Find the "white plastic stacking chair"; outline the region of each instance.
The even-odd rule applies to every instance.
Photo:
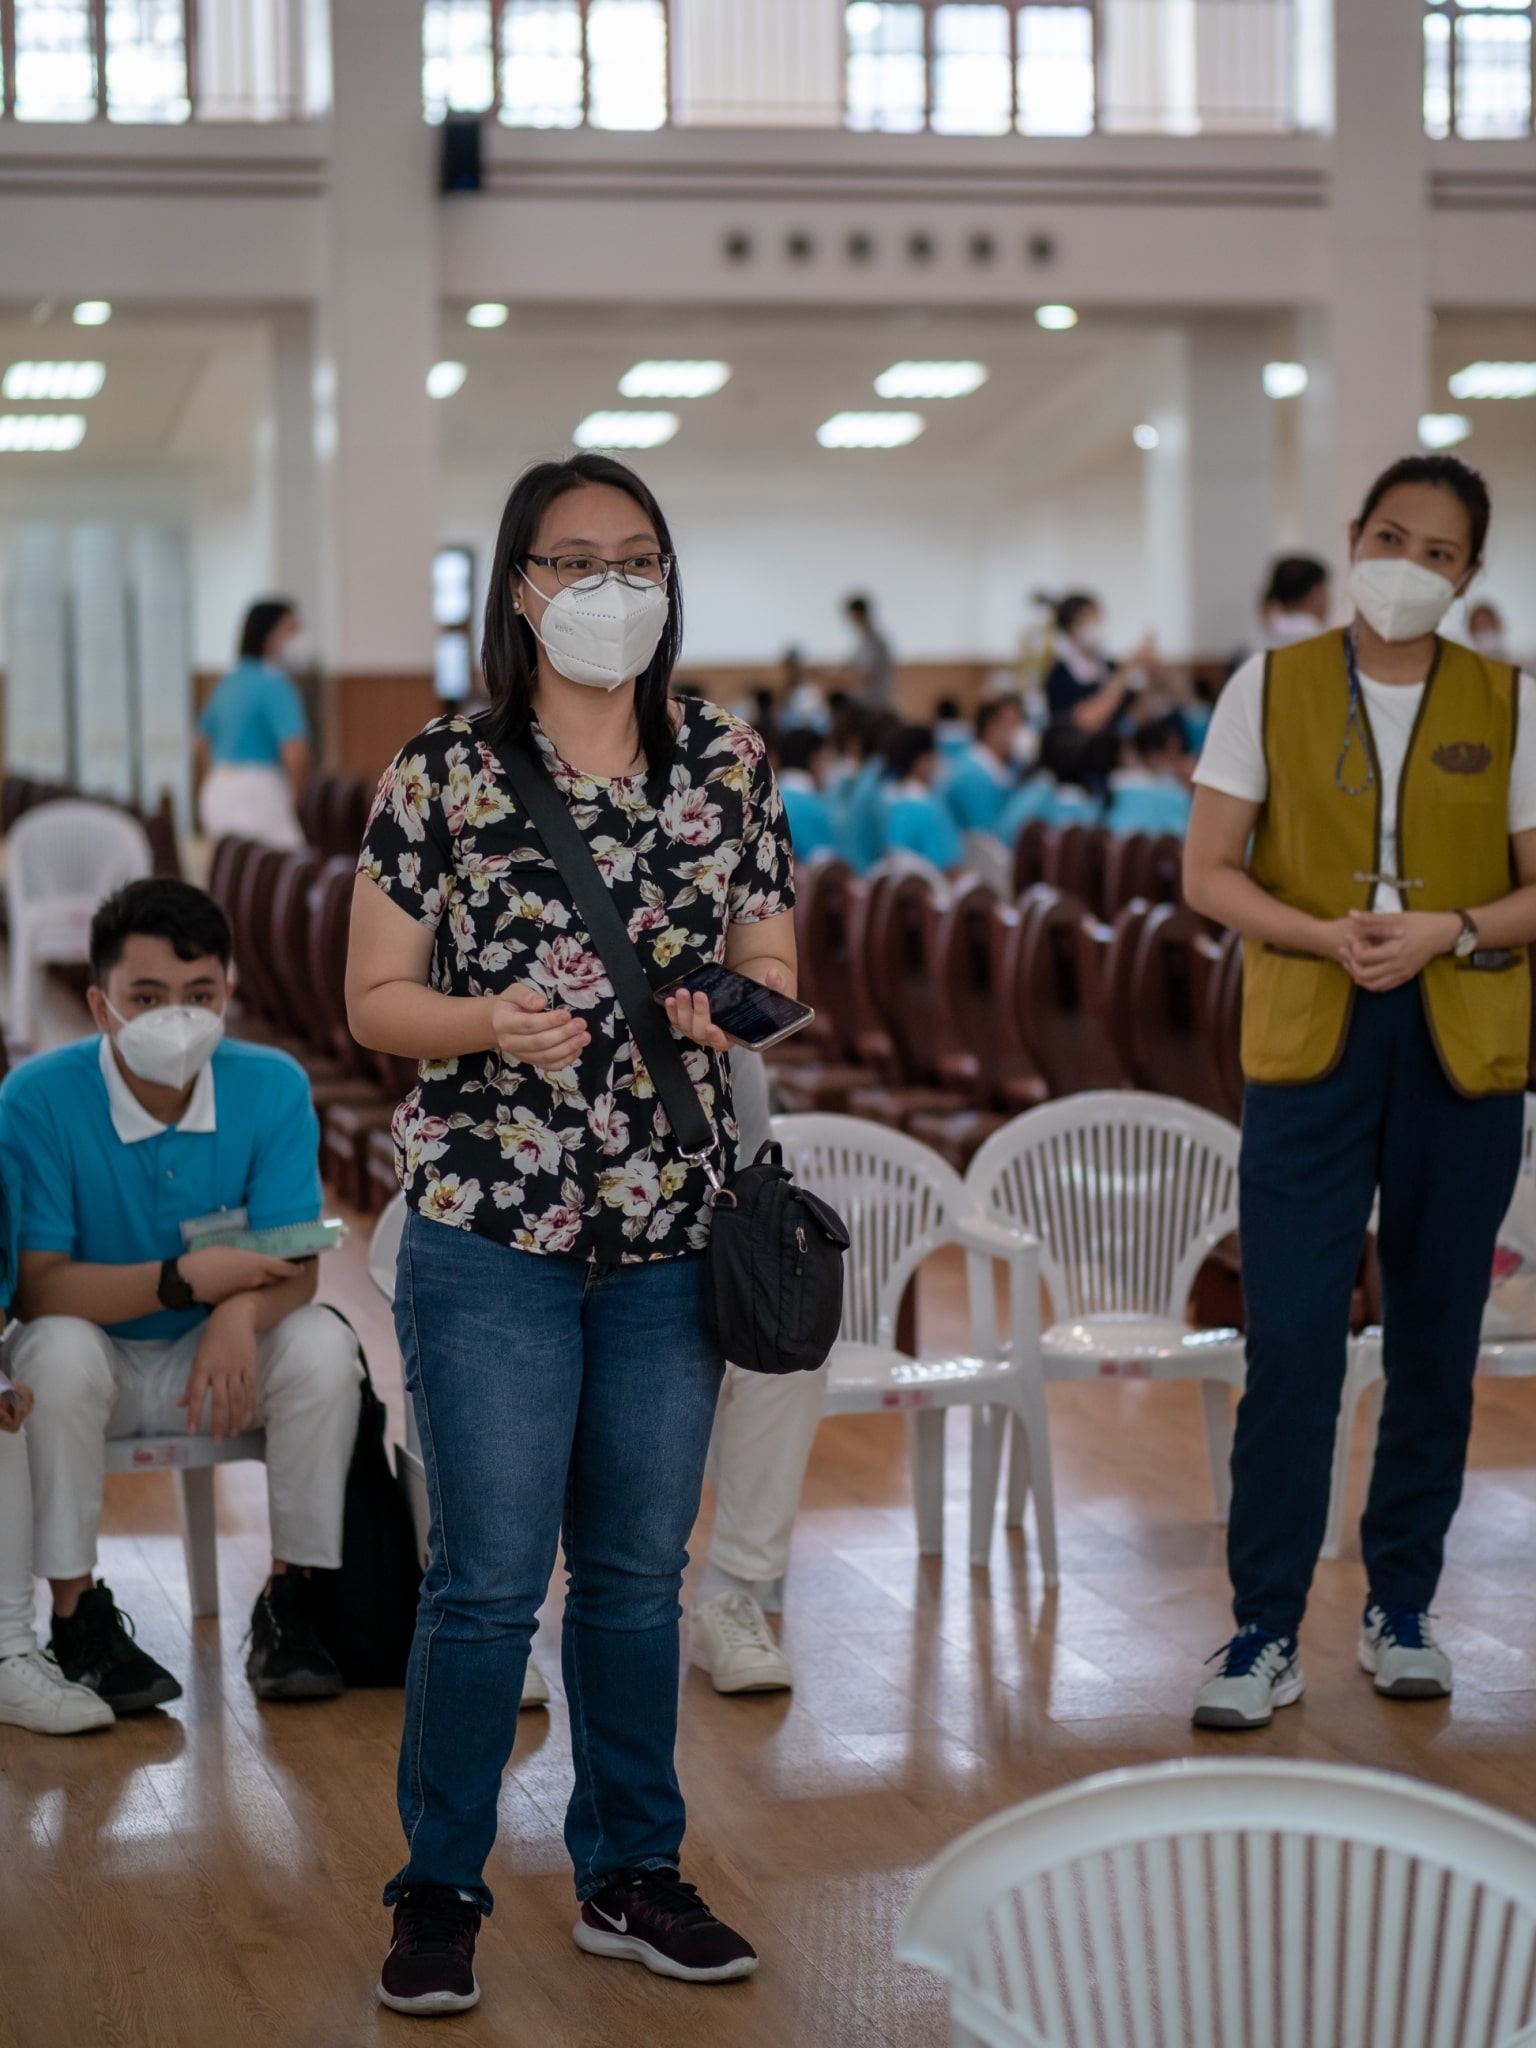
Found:
[[[34,1043],[42,965],[46,963],[82,963],[89,959],[89,930],[92,917],[103,898],[124,883],[153,873],[153,855],[147,835],[135,819],[107,804],[62,800],[37,806],[20,817],[8,833],[6,883],[11,968],[9,1034],[20,1046]]]
[[[1536,2028],[1536,1830],[1504,1813],[1415,1779],[1377,1771],[1302,1762],[1189,1760],[1106,1773],[1051,1793],[983,1822],[947,1849],[922,1879],[898,1931],[896,1955],[948,1979],[954,2048],[1318,2048],[1532,2048]]]
[[[190,1609],[194,1618],[214,1617],[219,1613],[214,1467],[225,1463],[265,1459],[265,1432],[256,1429],[218,1443],[208,1437],[185,1434],[108,1440],[104,1470],[113,1475],[171,1470],[178,1476],[178,1509],[188,1580]]]
[[[947,1408],[966,1405],[973,1410],[970,1522],[970,1561],[983,1566],[989,1558],[996,1502],[1001,1432],[980,1409],[1012,1412],[1047,1477],[1035,1501],[1041,1566],[1047,1587],[1058,1583],[1043,1388],[1037,1351],[1027,1339],[1006,1359],[996,1341],[993,1305],[993,1261],[1007,1263],[1012,1296],[1038,1299],[1038,1254],[1026,1231],[990,1220],[968,1201],[963,1183],[943,1159],[918,1141],[881,1125],[839,1115],[776,1116],[771,1129],[797,1179],[831,1203],[850,1230],[841,1334],[829,1361],[825,1414],[906,1413],[920,1555],[939,1555],[943,1546],[944,1428]],[[928,1254],[951,1243],[965,1248],[974,1332],[980,1303],[986,1303],[990,1347],[977,1355],[915,1358],[894,1345],[897,1316],[906,1285]]]
[[[1183,1315],[1197,1271],[1208,1253],[1237,1226],[1238,1130],[1221,1118],[1175,1099],[1138,1092],[1104,1091],[1067,1097],[1019,1116],[985,1143],[972,1161],[964,1182],[977,1207],[1039,1239],[1041,1269],[1057,1318],[1040,1339],[1045,1380],[1194,1379],[1201,1383],[1217,1521],[1225,1521],[1229,1505],[1234,1388],[1240,1390],[1245,1376],[1244,1342],[1237,1330],[1194,1330]],[[1008,1524],[1020,1523],[1030,1470],[1016,1454],[1010,1468]]]
[[[429,1553],[430,1512],[419,1436],[417,1430],[413,1402],[407,1398],[405,1405],[405,1443],[395,1445],[396,1471],[410,1501],[417,1538],[419,1557],[425,1569]],[[408,1209],[404,1192],[394,1195],[379,1216],[370,1241],[367,1267],[373,1284],[386,1301],[393,1301],[398,1254]]]
[[[1385,1373],[1381,1327],[1371,1326],[1350,1340],[1344,1387],[1336,1436],[1328,1515],[1321,1556],[1334,1561],[1342,1554],[1350,1453],[1362,1398],[1366,1401],[1365,1426],[1366,1472],[1373,1469],[1381,1412]],[[1483,1377],[1536,1377],[1536,1330],[1515,1336],[1485,1337],[1480,1347],[1476,1372]],[[1526,1094],[1521,1174],[1536,1172],[1536,1095]]]

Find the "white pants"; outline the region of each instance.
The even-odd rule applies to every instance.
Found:
[[[249,839],[280,850],[297,850],[306,843],[294,809],[291,784],[282,768],[259,765],[214,765],[201,785],[198,808],[202,829],[209,838],[228,836]]]
[[[32,1387],[37,1402],[25,1428],[34,1510],[33,1568],[44,1578],[73,1579],[95,1571],[107,1440],[186,1433],[187,1412],[176,1404],[187,1383],[202,1325],[173,1340],[117,1341],[92,1322],[52,1315],[17,1328],[6,1349],[9,1376]],[[352,1331],[327,1309],[312,1304],[295,1311],[258,1339],[258,1421],[266,1432],[266,1467],[273,1556],[293,1565],[335,1569],[340,1565],[344,1488],[357,1431],[361,1372]],[[199,1429],[209,1429],[208,1402]]]
[[[827,1371],[781,1375],[754,1374],[729,1364],[722,1385],[706,1471],[714,1491],[716,1508],[709,1558],[720,1570],[763,1588],[764,1604],[777,1609],[807,1464],[823,1410]],[[741,1160],[748,1163],[770,1136],[767,1075],[761,1057],[741,1049],[732,1052],[732,1094],[741,1137]]]
[[[0,1433],[0,1657],[26,1653],[36,1648],[34,1629],[34,1586],[31,1564],[33,1542],[32,1509],[25,1425],[20,1434]]]

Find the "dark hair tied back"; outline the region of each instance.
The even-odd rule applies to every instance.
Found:
[[[268,641],[276,627],[297,611],[295,600],[280,596],[269,596],[253,602],[246,612],[242,626],[238,649],[240,658],[264,659]]]
[[[492,707],[485,721],[486,738],[497,750],[515,745],[530,727],[536,685],[538,645],[529,622],[514,607],[515,591],[547,510],[561,497],[588,484],[618,489],[632,498],[652,527],[662,552],[673,554],[671,535],[656,498],[634,470],[608,456],[580,453],[566,461],[533,464],[518,477],[503,509],[489,581],[480,660]],[[668,583],[668,618],[651,663],[635,682],[635,706],[639,747],[647,764],[647,779],[653,786],[666,782],[675,752],[675,733],[669,706],[669,686],[682,644],[683,619],[680,581],[675,562]]]
[[[1363,526],[1390,490],[1402,485],[1426,485],[1448,491],[1462,503],[1468,515],[1471,537],[1470,562],[1480,562],[1491,517],[1491,501],[1486,482],[1480,472],[1451,454],[1412,454],[1393,463],[1374,481],[1359,512],[1358,525]]]

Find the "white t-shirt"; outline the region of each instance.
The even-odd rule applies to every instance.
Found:
[[[1268,773],[1263,741],[1264,655],[1251,656],[1233,675],[1215,704],[1194,782],[1250,802],[1263,802],[1268,792]],[[1387,685],[1362,674],[1360,683],[1376,747],[1381,794],[1381,874],[1397,874],[1397,800],[1402,771],[1425,685]],[[1520,694],[1516,746],[1509,786],[1509,829],[1512,834],[1536,828],[1536,681],[1523,672],[1519,679]],[[1359,740],[1353,736],[1344,779],[1355,785],[1364,780],[1367,759]],[[1398,890],[1378,887],[1373,908],[1394,912],[1404,907]],[[1337,741],[1343,747],[1342,726]]]

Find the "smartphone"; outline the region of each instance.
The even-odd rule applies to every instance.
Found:
[[[706,964],[656,991],[657,1002],[683,990],[709,998],[712,1022],[751,1049],[760,1052],[778,1044],[813,1020],[814,1009],[718,964]]]

